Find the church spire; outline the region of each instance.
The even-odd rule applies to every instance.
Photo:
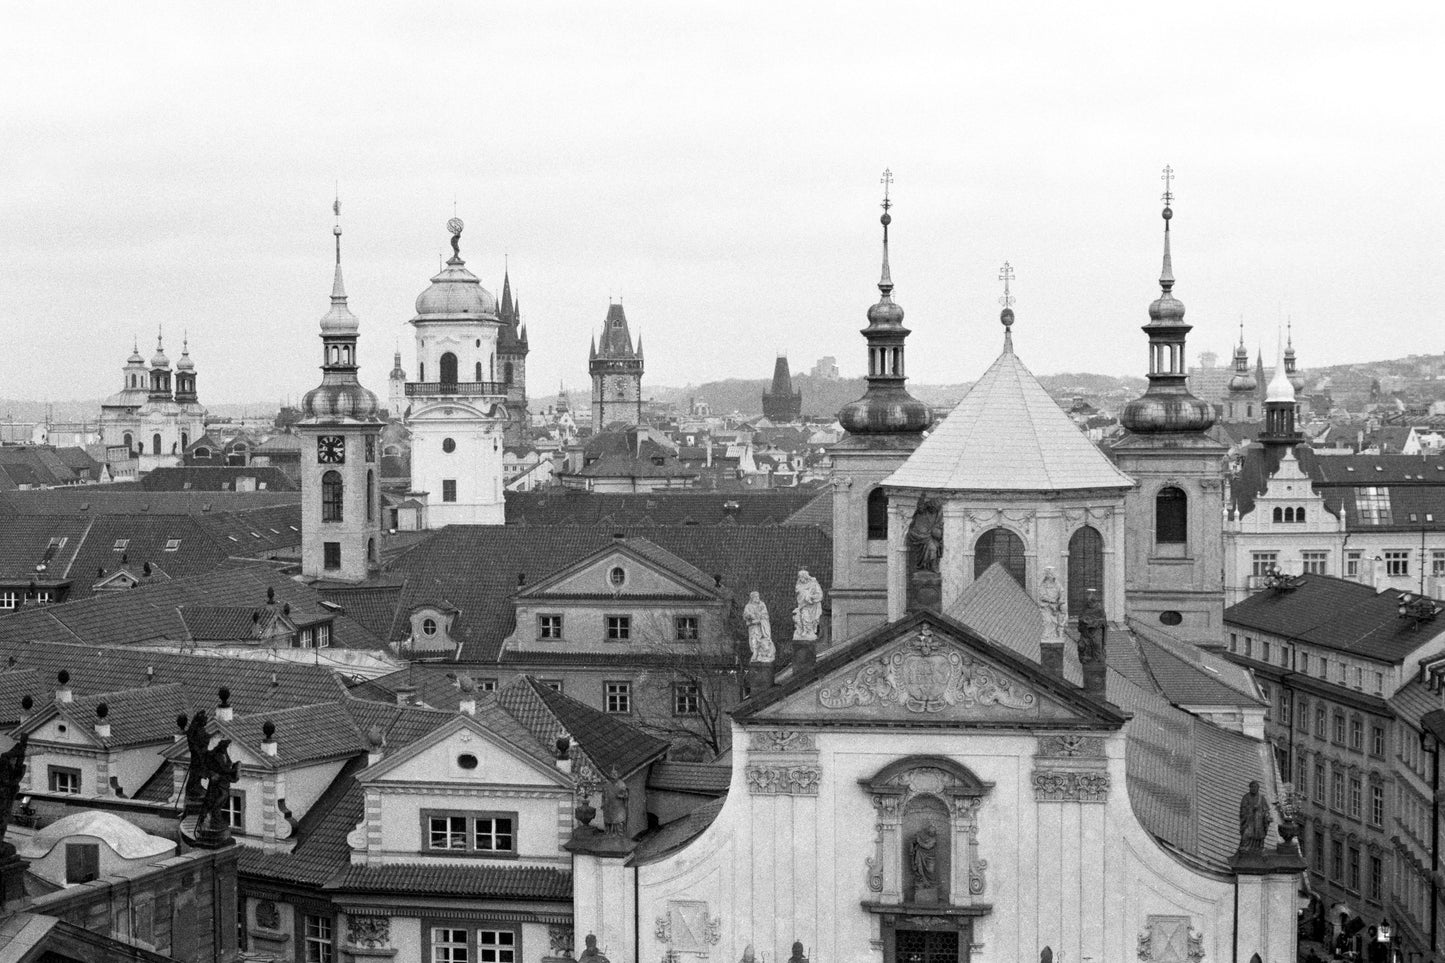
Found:
[[[359,331],[359,321],[349,309],[342,273],[341,256],[341,246],[342,228],[340,224],[340,204],[338,195],[333,204],[335,219],[333,230],[335,242],[335,261],[333,287],[331,294],[331,308],[321,320],[323,336],[327,334],[354,335]],[[335,360],[329,354],[326,359],[328,365]]]
[[[1009,262],[1005,261],[1000,270],[998,277],[1004,284],[1004,291],[998,302],[1002,305],[1000,320],[1005,330],[1004,353],[1013,353],[1011,330],[1015,317],[1012,306],[1016,299],[1010,293],[1010,283],[1016,276]]]

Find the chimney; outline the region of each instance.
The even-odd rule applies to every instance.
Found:
[[[371,766],[381,761],[384,756],[385,740],[383,732],[379,725],[372,725],[367,734],[368,752],[367,765]]]
[[[572,771],[572,763],[571,754],[572,742],[569,734],[563,731],[555,741],[555,756],[557,768],[564,773],[569,775]]]
[[[278,753],[278,745],[275,736],[276,727],[272,721],[268,720],[263,723],[263,734],[262,749],[265,755],[275,758]]]
[[[407,684],[396,687],[394,694],[397,706],[407,706],[412,704],[416,693],[416,686]]]
[[[229,701],[231,694],[229,689],[225,687],[221,687],[218,691],[219,702],[215,716],[218,721],[225,722],[229,722],[233,721],[234,716],[232,708]]]
[[[185,738],[185,734],[189,721],[188,717],[184,714],[177,714],[176,721],[177,730],[173,735],[173,742],[182,742]]]
[[[61,669],[57,676],[59,685],[55,694],[55,703],[69,703],[73,702],[73,692],[70,686],[70,675],[68,670]]]
[[[476,712],[476,692],[477,686],[475,680],[467,674],[460,674],[457,681],[460,692],[459,711],[467,716],[474,716]]]
[[[98,737],[108,740],[111,736],[111,727],[108,719],[109,709],[107,703],[101,702],[96,707],[96,719],[95,730]]]

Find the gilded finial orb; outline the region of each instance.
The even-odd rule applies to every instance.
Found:
[[[1006,328],[1010,328],[1014,324],[1015,318],[1014,311],[1010,308],[1004,308],[1000,315],[1000,321]]]
[[[462,232],[464,227],[464,223],[459,217],[453,217],[447,221],[447,230],[454,236],[459,236]]]
[[[1171,207],[1166,206],[1162,212],[1162,216],[1165,221],[1169,221],[1173,215]]]
[[[880,223],[885,227],[891,224],[891,215],[885,211],[880,218]]]

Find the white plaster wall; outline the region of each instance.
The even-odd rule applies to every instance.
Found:
[[[412,432],[412,490],[427,493],[427,519],[429,528],[437,528],[449,524],[501,524],[504,520],[502,499],[503,457],[501,448],[503,420],[490,418],[481,399],[461,399],[461,403],[444,403],[435,399],[416,398],[408,425]],[[443,483],[445,479],[456,480],[456,502],[443,502]],[[443,441],[452,438],[456,447],[450,454],[443,450]],[[481,411],[472,404],[483,404]]]
[[[408,791],[404,792],[379,792],[378,797],[383,842],[381,852],[368,852],[369,859],[379,862],[415,862],[424,854],[426,861],[472,865],[482,862],[566,863],[565,854],[559,855],[559,805],[570,804],[571,794],[560,787],[555,793],[544,790],[525,796],[509,796],[500,794]],[[518,857],[497,857],[449,856],[425,850],[421,814],[425,809],[464,812],[496,811],[516,813],[515,832]]]

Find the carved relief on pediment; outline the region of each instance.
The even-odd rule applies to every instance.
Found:
[[[817,701],[828,709],[897,706],[916,714],[936,714],[958,707],[975,707],[1028,710],[1036,705],[1037,697],[1018,683],[933,634],[927,624],[914,636],[871,660],[851,677],[820,688]]]

